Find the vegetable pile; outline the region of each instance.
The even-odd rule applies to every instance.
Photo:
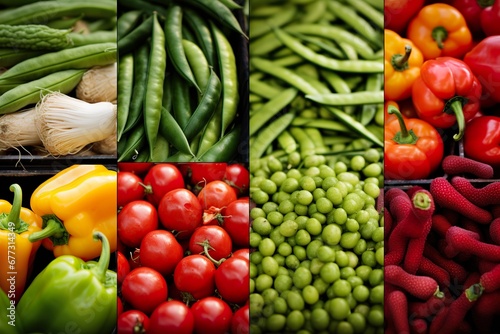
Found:
[[[387,245],[385,259],[385,277],[386,333],[491,333],[500,327],[498,317],[500,270],[498,223],[500,215],[499,113],[499,91],[496,82],[500,73],[499,52],[500,34],[487,23],[498,11],[498,1],[482,2],[456,0],[437,3],[432,1],[386,2],[385,57],[386,100],[385,129],[385,179],[384,211]],[[404,22],[395,13],[401,10],[407,11],[408,16]]]
[[[228,162],[236,157],[241,140],[245,137],[242,125],[246,112],[247,103],[239,96],[247,90],[247,39],[243,6],[231,0],[225,1],[185,0],[168,2],[136,0],[132,1],[118,1],[119,6],[118,33],[119,65],[118,88],[120,92],[118,104],[118,161],[187,162],[191,161],[212,162]]]
[[[249,218],[250,204],[248,196],[249,174],[245,166],[238,164],[216,163],[134,163],[118,163],[118,236],[119,248],[117,254],[119,295],[117,333],[249,333]]]
[[[383,106],[383,1],[252,1],[250,9],[250,197],[254,206],[251,210],[250,259],[250,317],[252,333],[333,332],[359,333],[383,331],[383,294],[384,222],[377,205],[383,180],[382,144],[384,115]]]
[[[116,56],[117,52],[115,24],[117,11],[115,2],[108,0],[100,1],[3,1],[0,16],[0,95],[0,153],[5,154],[23,150],[32,155],[49,155],[56,156],[82,154],[116,155]]]
[[[86,332],[112,333],[116,326],[117,279],[112,255],[116,250],[116,172],[102,165],[73,165],[47,178],[39,184],[28,184],[38,178],[32,177],[14,184],[11,177],[2,177],[2,184],[11,183],[10,190],[14,195],[12,202],[0,199],[0,274],[1,332],[17,334],[38,332],[49,333],[67,331],[69,322],[73,328]],[[35,189],[27,200],[23,190],[31,186]],[[25,183],[22,189],[19,183]]]

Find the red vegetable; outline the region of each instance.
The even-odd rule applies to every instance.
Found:
[[[496,316],[500,315],[500,291],[497,291],[493,293],[484,293],[477,301],[473,310],[474,322],[476,326],[476,330],[481,334],[490,334],[493,327],[493,322]]]
[[[480,278],[480,284],[481,286],[484,290],[484,292],[488,293],[496,291],[500,289],[500,264],[497,264],[494,268],[487,272],[482,274]]]
[[[495,244],[500,245],[500,216],[499,218],[495,218],[490,225],[489,230],[489,234],[491,239]]]
[[[461,194],[467,199],[474,204],[478,206],[483,207],[494,204],[500,204],[500,182],[493,182],[487,184],[481,188],[477,188],[467,179],[463,177],[456,176],[451,179],[451,183],[457,190]]]
[[[412,321],[410,321],[410,325],[411,333],[413,334],[426,333],[428,328],[427,321],[423,319],[416,319]]]
[[[418,12],[421,9],[425,2],[424,0],[386,0],[384,3],[384,24],[386,29],[394,30],[399,33],[403,33],[407,26],[409,22]]]
[[[465,156],[490,165],[496,168],[500,168],[500,117],[496,116],[482,116],[471,120],[467,125],[464,137],[464,150]],[[500,94],[500,87],[499,89],[499,96]]]
[[[475,238],[473,233],[457,226],[453,226],[447,231],[446,238],[447,243],[446,252],[450,255],[455,255],[462,253],[473,255],[486,260],[500,262],[500,246],[479,241],[478,236]]]
[[[490,223],[492,221],[492,217],[491,213],[475,205],[457,191],[445,177],[437,177],[432,180],[430,186],[430,191],[436,203],[440,206],[446,208],[453,209],[464,216],[474,220],[479,223],[486,224]]]
[[[408,303],[406,295],[402,291],[397,290],[390,292],[387,296],[386,302],[388,306],[389,313],[388,315],[392,317],[394,328],[398,333],[409,333],[410,328],[408,318]]]
[[[455,155],[449,155],[444,158],[441,165],[445,173],[451,175],[457,175],[466,173],[471,174],[480,178],[488,179],[492,178],[494,174],[494,170],[490,165],[468,158]]]
[[[478,34],[482,32],[482,21],[488,16],[487,12],[491,10],[490,7],[497,1],[493,0],[455,0],[450,4],[460,11],[464,17],[470,30],[475,34]],[[499,17],[498,15],[495,22],[498,22]],[[497,34],[500,34],[500,30],[499,30]],[[488,11],[485,10],[488,9]]]
[[[425,276],[418,276],[407,273],[404,269],[396,265],[386,265],[385,267],[384,276],[385,282],[392,284],[399,287],[406,292],[419,299],[426,300],[433,296],[444,297],[443,293],[439,289],[439,285],[433,278]]]
[[[432,218],[432,230],[438,234],[439,236],[444,237],[446,233],[446,232],[452,225],[449,221],[444,215],[440,214],[434,214]]]
[[[429,60],[424,63],[421,68],[421,75],[415,82],[412,88],[413,101],[419,117],[432,125],[436,127],[445,129],[457,125],[459,132],[452,137],[457,141],[462,138],[466,126],[466,122],[473,118],[479,110],[479,105],[481,94],[481,86],[478,80],[465,62],[455,58],[449,57],[441,57]]]
[[[461,283],[465,281],[467,277],[467,272],[463,266],[456,262],[451,259],[446,258],[435,248],[430,244],[426,244],[424,251],[424,256],[431,260],[433,262],[440,267],[446,270],[450,274],[450,279],[455,280],[459,283]]]
[[[440,267],[426,257],[422,257],[417,273],[418,275],[427,276],[434,278],[438,283],[442,287],[447,287],[450,283],[450,276],[448,272],[444,269]]]
[[[492,5],[485,8],[481,14],[481,26],[483,31],[487,36],[500,35],[500,27],[498,23],[500,18],[500,5],[499,1],[495,0],[493,1],[489,0],[488,3],[492,3]]]

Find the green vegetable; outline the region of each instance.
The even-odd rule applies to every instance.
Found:
[[[16,321],[16,314],[15,303],[8,298],[4,291],[0,288],[0,318],[2,319],[0,322],[0,332],[3,334],[20,334],[20,325],[18,321]]]
[[[0,24],[0,45],[6,48],[37,50],[58,50],[63,49],[72,45],[72,41],[69,37],[70,29],[54,29],[44,25],[38,25],[34,24],[28,25],[14,25]]]
[[[65,332],[71,327],[73,332],[78,330],[84,333],[93,333],[98,332],[111,333],[116,324],[117,280],[116,273],[108,269],[110,258],[110,247],[107,238],[100,232],[94,232],[94,239],[102,241],[102,251],[98,262],[93,261],[85,262],[76,257],[68,255],[58,257],[51,262],[38,274],[20,299],[16,309],[16,315],[24,333],[40,331],[47,333]]]

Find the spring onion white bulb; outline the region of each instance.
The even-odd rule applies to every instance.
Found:
[[[76,97],[84,101],[92,103],[99,102],[114,102],[117,98],[117,64],[115,63],[105,66],[101,66],[92,68],[85,72],[80,82],[76,88]]]

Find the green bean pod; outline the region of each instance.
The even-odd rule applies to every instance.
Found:
[[[197,107],[189,119],[186,125],[183,129],[183,131],[188,141],[191,141],[206,125],[215,111],[221,95],[221,83],[217,75],[213,69],[211,70],[209,82]]]
[[[163,86],[165,75],[167,57],[165,49],[165,37],[164,32],[158,20],[156,12],[153,15],[153,30],[151,40],[151,45],[149,61],[148,75],[146,89],[146,95],[144,101],[144,123],[146,134],[151,156],[152,156],[160,124],[163,93]]]
[[[174,5],[169,8],[166,15],[164,28],[166,37],[166,48],[170,59],[176,70],[187,82],[191,84],[201,93],[201,90],[197,83],[187,60],[182,43],[182,20],[183,12],[182,7],[178,5]]]
[[[169,155],[169,143],[165,138],[164,136],[159,133],[151,156],[149,160],[153,162],[163,162],[167,160]]]
[[[11,67],[25,60],[36,57],[43,54],[47,52],[42,50],[26,50],[7,48],[0,48],[0,67],[7,68]]]
[[[194,160],[201,162],[228,162],[234,157],[237,152],[238,148],[240,144],[241,128],[240,123],[232,129],[214,145],[203,154],[199,158]]]
[[[128,53],[135,49],[137,46],[141,44],[150,37],[153,25],[153,16],[150,16],[142,22],[136,27],[128,33],[118,40],[117,46],[121,55]]]
[[[68,69],[87,69],[96,66],[102,66],[111,64],[116,62],[117,47],[115,43],[102,43],[82,46],[44,54],[37,57],[28,59],[12,67],[0,76],[0,83],[21,83],[37,79],[43,76],[51,73]]]
[[[217,143],[220,138],[222,119],[222,103],[219,102],[214,113],[203,131],[202,135],[200,139],[197,155],[200,156],[204,154],[210,148]]]
[[[70,92],[77,86],[86,70],[81,69],[79,70],[66,70],[53,73],[39,79],[23,84],[16,86],[0,96],[0,114],[5,114],[17,111],[28,105],[37,103],[41,98],[41,93],[45,92],[58,91],[64,94],[66,94]]]
[[[264,153],[271,143],[278,137],[280,133],[287,129],[293,120],[295,116],[293,113],[288,113],[281,116],[268,125],[267,127],[260,131],[255,140],[250,147],[250,161],[255,159],[259,159]]]
[[[117,139],[119,142],[123,133],[129,114],[131,98],[133,90],[134,72],[134,55],[130,53],[120,57],[118,67],[117,88],[119,92],[117,102]]]
[[[239,100],[239,88],[235,55],[230,43],[226,37],[219,28],[212,24],[212,29],[219,61],[220,75],[223,88],[222,91],[222,124],[221,137],[223,136],[226,130],[236,117]]]
[[[201,90],[205,92],[209,79],[210,75],[210,71],[209,64],[202,50],[196,43],[183,39],[182,43],[186,57],[191,68],[196,81]]]
[[[189,143],[184,134],[181,128],[175,119],[170,113],[169,111],[162,107],[161,112],[161,116],[159,132],[160,132],[162,136],[178,150],[183,153],[188,154],[193,157],[195,156],[190,147]]]
[[[213,44],[213,39],[208,22],[195,11],[190,8],[183,8],[183,14],[184,12],[183,18],[188,26],[191,28],[196,38],[197,44],[202,50],[210,66],[216,66],[214,59],[215,57],[215,52]]]
[[[172,104],[172,108],[173,114],[176,120],[179,124],[182,129],[187,125],[188,121],[192,114],[190,88],[185,81],[175,70],[172,74],[171,80]]]
[[[106,43],[116,43],[117,40],[116,35],[116,31],[98,31],[96,32],[92,32],[87,34],[75,33],[69,33],[68,35],[73,45],[73,47],[78,46],[93,44]]]
[[[117,39],[120,39],[133,30],[140,21],[142,16],[143,12],[139,10],[129,10],[120,15],[120,16],[117,20],[117,26],[116,24],[117,32]]]
[[[384,103],[384,94],[383,90],[374,92],[372,91],[361,91],[349,93],[343,94],[345,93],[316,94],[318,95],[305,95],[306,98],[321,104],[334,106],[355,105],[371,104]]]
[[[102,1],[98,2],[90,1],[39,1],[0,12],[0,24],[8,24],[12,25],[27,24],[45,24],[54,19],[66,16],[71,16],[84,14],[86,18],[108,18],[115,17],[117,12],[116,5],[113,1]]]
[[[143,104],[145,98],[148,75],[149,59],[149,44],[144,42],[134,53],[134,75],[133,73],[134,81],[132,87],[132,93],[127,120],[123,132],[125,133],[132,129],[140,120],[142,118]]]
[[[124,147],[123,152],[118,152],[118,157],[117,162],[125,161],[135,161],[140,152],[147,144],[147,140],[144,125],[140,124],[136,126],[127,138]]]

